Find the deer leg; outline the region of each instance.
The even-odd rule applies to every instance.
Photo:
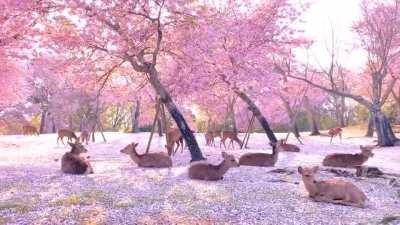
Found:
[[[59,141],[60,137],[57,137],[57,147],[59,145]]]
[[[221,139],[221,143],[223,144],[225,149],[226,149],[226,147],[225,140],[227,139]]]
[[[343,134],[339,133],[340,143],[342,143],[342,135]]]
[[[330,144],[332,144],[333,135],[332,135],[330,140]]]
[[[183,153],[184,149],[184,142],[183,138],[180,139],[181,145],[181,153]]]

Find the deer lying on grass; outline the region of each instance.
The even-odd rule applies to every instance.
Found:
[[[176,154],[179,148],[180,145],[181,147],[181,153],[183,153],[184,145],[183,137],[182,134],[178,128],[173,128],[168,131],[166,135],[167,135],[167,137],[168,143],[164,146],[167,148],[168,154],[168,155],[172,156],[170,155]],[[177,145],[175,149],[174,151],[174,147],[175,143]]]
[[[372,151],[374,148],[374,146],[364,146],[360,145],[361,153],[353,154],[347,154],[337,153],[329,155],[325,157],[322,164],[325,166],[335,167],[354,168],[363,165],[368,159],[374,155]]]
[[[332,142],[333,137],[339,136],[340,140],[340,144],[342,141],[342,131],[343,131],[341,127],[335,127],[337,128],[332,128],[328,131],[328,135],[331,137],[330,142],[331,144]]]
[[[317,165],[316,167],[298,167],[298,172],[301,174],[304,185],[309,194],[309,197],[316,201],[338,204],[357,207],[363,208],[367,199],[366,195],[356,186],[351,182],[336,178],[320,181],[316,181],[314,176],[318,169]]]
[[[222,131],[221,134],[221,139],[220,148],[222,143],[223,144],[226,150],[225,140],[229,138],[230,139],[230,143],[228,145],[228,149],[231,143],[233,150],[234,148],[233,140],[234,141],[239,145],[239,149],[242,145],[242,141],[238,138],[238,133],[233,131]]]
[[[68,143],[71,147],[71,151],[64,154],[61,161],[61,169],[64,173],[73,174],[89,174],[94,172],[92,167],[89,161],[88,162],[88,157],[83,157],[79,154],[86,153],[87,151],[81,143],[74,143],[68,142]]]
[[[237,161],[235,160],[234,156],[226,153],[227,152],[222,152],[223,161],[218,165],[213,165],[204,161],[200,161],[191,163],[191,164],[188,171],[190,180],[191,179],[204,180],[208,180],[212,181],[221,180],[223,179],[223,175],[232,167],[238,167],[239,165]]]
[[[86,143],[87,146],[88,143],[90,138],[90,134],[89,131],[85,130],[84,129],[81,133],[80,137],[79,138],[81,143]]]
[[[30,125],[27,125],[23,126],[23,135],[39,135],[39,133],[36,128],[36,127]]]
[[[277,161],[278,159],[279,149],[276,145],[272,144],[272,154],[264,153],[247,153],[242,155],[239,159],[239,164],[241,165],[250,166],[269,167],[273,167]]]
[[[138,143],[133,143],[128,145],[119,152],[123,153],[128,154],[133,161],[140,167],[146,167],[159,168],[172,167],[172,161],[170,157],[167,154],[163,153],[151,153],[143,154],[139,155],[136,150]]]
[[[68,138],[68,141],[72,141],[72,138],[75,139],[75,142],[79,142],[79,139],[78,138],[73,131],[66,129],[62,129],[58,130],[57,146],[59,144],[59,140],[61,140],[62,143],[65,144],[63,141],[63,138],[66,137]]]
[[[296,152],[300,152],[300,148],[298,146],[291,144],[287,144],[286,140],[284,139],[282,139],[277,142],[277,147],[279,150],[279,151]]]

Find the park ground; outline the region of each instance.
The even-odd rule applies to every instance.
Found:
[[[361,133],[346,130],[342,144],[335,138],[333,145],[329,144],[329,137],[311,137],[304,134],[304,145],[300,145],[301,153],[282,152],[275,167],[267,168],[248,167],[244,166],[229,170],[222,181],[212,182],[188,180],[187,173],[190,157],[188,150],[173,156],[174,167],[170,169],[147,169],[139,168],[126,156],[118,151],[131,142],[139,142],[139,150],[144,150],[149,133],[129,134],[113,132],[106,133],[107,143],[99,142],[87,145],[95,173],[90,175],[80,176],[62,174],[60,170],[60,158],[69,148],[63,145],[57,146],[55,134],[25,137],[20,135],[0,136],[0,224],[192,224],[375,224],[400,224],[400,177],[394,176],[400,173],[400,147],[382,148],[374,150],[375,156],[365,163],[369,166],[376,166],[393,177],[382,178],[346,177],[357,185],[367,194],[369,201],[365,209],[313,202],[308,197],[297,171],[297,165],[320,165],[324,155],[336,152],[357,153],[361,144],[373,144],[374,138],[364,138]],[[249,149],[243,150],[235,149],[226,151],[238,157],[245,152],[271,152],[266,134],[252,134],[249,143]],[[217,163],[221,160],[221,148],[205,146],[204,134],[196,134],[203,153],[210,162]],[[164,151],[165,138],[156,137],[153,141],[151,152]],[[336,176],[320,167],[319,179]],[[291,137],[288,142],[297,143]],[[282,138],[287,134],[276,134]]]

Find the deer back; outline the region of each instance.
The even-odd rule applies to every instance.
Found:
[[[337,154],[332,154],[325,157],[322,164],[325,166],[338,167],[353,167],[360,166],[367,161],[368,157],[366,157],[360,153],[356,154],[345,154],[335,153]]]
[[[274,147],[273,150],[273,154],[261,153],[247,153],[242,155],[239,160],[239,164],[241,165],[252,166],[256,166],[265,167],[274,166],[277,161],[278,157],[278,153],[279,151],[278,149]]]
[[[139,158],[138,165],[142,167],[153,167],[157,168],[170,167],[172,166],[172,162],[171,158],[167,155],[163,153],[147,153],[149,154],[140,155]]]
[[[66,129],[61,129],[59,130],[58,131],[58,136],[61,137],[68,137],[77,139],[77,137],[73,131]]]

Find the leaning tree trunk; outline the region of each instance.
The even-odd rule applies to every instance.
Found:
[[[234,91],[248,106],[248,108],[253,114],[257,119],[261,125],[269,139],[272,144],[276,144],[277,143],[277,139],[270,127],[267,120],[266,119],[262,114],[258,107],[255,104],[245,93],[237,89],[234,89]]]
[[[47,112],[46,110],[42,110],[41,114],[41,118],[39,132],[41,134],[45,133],[46,123],[46,118]]]
[[[310,129],[311,133],[310,132],[310,136],[313,136],[320,135],[319,129],[318,128],[317,117],[316,113],[314,109],[311,105],[307,96],[305,98],[305,107],[307,112]]]
[[[161,83],[158,77],[158,73],[154,66],[148,66],[149,81],[160,97],[161,102],[165,104],[170,114],[176,123],[184,138],[189,149],[191,156],[191,161],[195,161],[204,160],[204,158],[196,140],[192,132],[184,118],[173,101],[170,95],[165,88]]]
[[[139,124],[140,108],[140,103],[139,99],[137,99],[135,108],[134,110],[132,105],[132,109],[131,113],[132,123],[132,128],[131,132],[134,133],[140,132],[139,128]]]
[[[293,133],[297,139],[300,138],[300,135],[297,123],[296,116],[291,107],[289,102],[282,96],[279,96],[281,99],[288,115],[290,122],[290,128]],[[288,133],[290,133],[289,131]]]
[[[160,116],[158,119],[157,117],[157,129],[159,137],[162,137],[163,135],[163,130],[162,126],[163,128],[162,123]]]
[[[372,111],[373,119],[376,131],[378,138],[378,145],[381,146],[393,146],[398,140],[395,136],[393,132],[390,124],[388,119],[384,113],[381,110],[379,105],[373,105],[372,107]]]
[[[374,121],[373,117],[372,112],[369,112],[368,122],[367,131],[365,135],[365,137],[373,137],[374,131]]]

